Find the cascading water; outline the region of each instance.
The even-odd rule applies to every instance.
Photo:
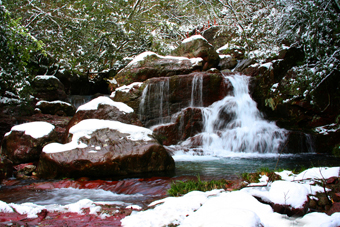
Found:
[[[225,79],[229,80],[233,86],[234,89],[233,96],[227,96],[223,99],[214,103],[210,106],[203,109],[204,119],[204,131],[202,134],[203,145],[202,147],[204,155],[224,156],[231,152],[264,153],[277,153],[286,138],[286,131],[277,127],[275,123],[264,120],[261,114],[257,108],[256,103],[249,94],[248,86],[249,80],[248,76],[236,75],[226,76]]]
[[[163,78],[163,80],[148,84],[144,89],[141,97],[141,101],[139,107],[139,114],[144,124],[148,116],[155,120],[147,125],[150,126],[157,124],[163,124],[169,122],[170,118],[169,109],[169,78]]]
[[[192,81],[192,85],[191,100],[190,107],[202,107],[203,105],[203,76],[201,75],[195,75]]]

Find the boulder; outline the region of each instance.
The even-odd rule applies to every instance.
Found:
[[[222,26],[212,26],[204,31],[202,34],[203,37],[217,49],[220,48],[230,41],[233,38],[234,34],[231,34],[230,31],[225,30],[224,31]]]
[[[139,99],[145,86],[143,84],[145,83],[139,82],[135,82],[129,85],[124,85],[115,89],[115,91],[111,94],[110,98],[117,102],[122,102],[133,108],[136,113],[138,112],[139,104]]]
[[[200,58],[195,58],[191,59],[183,57],[163,56],[157,54],[153,52],[144,52],[133,59],[126,67],[119,71],[112,81],[110,87],[115,88],[124,85],[130,84],[134,82],[142,82],[150,78],[155,77],[167,77],[175,75],[183,74],[187,74],[192,72],[196,70],[201,70],[203,60]]]
[[[73,117],[68,124],[66,128],[67,131],[73,126],[85,119],[93,119],[114,120],[119,121],[123,123],[136,125],[143,126],[139,119],[137,115],[132,108],[121,102],[116,102],[109,98],[110,97],[101,96],[79,107],[77,111]]]
[[[72,116],[74,115],[76,110],[75,107],[70,104],[66,102],[60,101],[40,101],[36,104],[36,108],[40,109],[41,113],[46,114],[56,115],[65,116]]]
[[[152,131],[142,127],[126,124],[116,121],[93,119],[88,119],[80,122],[69,130],[70,138],[67,144],[51,143],[44,147],[40,159],[37,172],[39,177],[44,178],[50,178],[71,177],[75,178],[82,177],[94,177],[101,178],[139,174],[155,172],[173,171],[175,166],[174,161],[165,149],[152,136]]]
[[[42,149],[47,143],[58,141],[57,134],[54,130],[55,127],[51,124],[46,122],[31,122],[18,125],[12,127],[11,131],[5,134],[2,144],[2,155],[5,155],[9,160],[15,164],[18,164],[38,161]]]
[[[203,126],[203,119],[202,112],[200,108],[194,108],[190,107],[183,110],[178,114],[175,122],[171,124],[161,125],[153,129],[153,131],[156,137],[157,138],[162,141],[163,145],[173,145],[177,144],[182,141],[199,133],[202,132]]]
[[[237,62],[236,58],[235,58],[230,55],[220,55],[220,61],[218,65],[218,68],[221,70],[229,69],[233,69],[237,64]]]
[[[232,91],[232,87],[228,80],[227,81],[219,71],[213,72],[196,72],[186,75],[180,75],[163,78],[151,78],[145,82],[146,85],[140,98],[140,104],[138,113],[143,124],[147,127],[161,123],[166,123],[170,122],[170,117],[174,114],[189,106],[194,107],[205,107],[210,105],[216,101],[220,100]]]
[[[194,35],[182,41],[182,43],[171,53],[176,56],[181,56],[189,58],[202,58],[204,62],[203,69],[201,70],[207,70],[211,68],[216,68],[218,65],[220,59],[218,54],[215,49],[203,36],[199,35]]]
[[[244,52],[245,52],[244,48],[240,47],[241,46],[237,46],[226,44],[225,45],[217,49],[217,53],[221,55],[229,55],[238,60],[243,60],[245,56],[244,57]]]
[[[36,76],[32,82],[32,87],[35,92],[35,97],[39,98],[40,99],[48,101],[61,100],[63,101],[66,100],[67,96],[64,89],[64,86],[57,77],[53,76]]]

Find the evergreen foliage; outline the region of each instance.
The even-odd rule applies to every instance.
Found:
[[[9,91],[21,95],[22,98],[26,98],[29,94],[30,82],[32,80],[28,64],[33,55],[37,54],[42,50],[43,44],[41,41],[37,41],[29,32],[29,31],[20,24],[20,18],[16,19],[12,19],[10,12],[2,5],[0,5],[0,54],[1,58],[0,71],[0,92],[2,95],[5,91]]]
[[[286,92],[293,89],[294,96],[306,98],[326,78],[331,74],[339,71],[340,9],[338,0],[309,0],[305,1],[285,0],[201,0],[168,1],[164,0],[77,0],[69,1],[59,0],[55,1],[39,0],[4,0],[1,9],[1,38],[2,56],[6,56],[3,60],[11,64],[2,64],[2,71],[1,88],[20,87],[25,81],[29,82],[27,64],[32,57],[33,53],[41,49],[43,43],[46,52],[54,62],[53,69],[62,68],[92,74],[110,69],[120,70],[127,62],[127,57],[131,57],[147,50],[156,52],[163,55],[168,54],[189,34],[194,34],[195,29],[201,30],[218,23],[221,33],[229,35],[228,48],[237,48],[243,50],[246,57],[263,61],[278,54],[282,44],[299,46],[304,50],[306,57],[304,62],[300,62],[293,70],[296,78],[285,81],[285,91],[276,90],[279,92]],[[13,78],[23,78],[20,83],[14,82]]]

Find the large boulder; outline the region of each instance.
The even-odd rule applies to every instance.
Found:
[[[71,177],[81,177],[85,176],[90,177],[104,178],[117,176],[139,174],[155,172],[173,171],[175,166],[174,161],[165,149],[152,136],[152,131],[142,127],[126,124],[116,121],[93,119],[88,119],[80,122],[69,130],[72,137],[67,144],[51,143],[44,147],[40,159],[37,172],[39,177],[46,178]]]
[[[163,125],[158,126],[153,129],[155,135],[161,142],[162,140],[163,145],[173,145],[177,144],[182,141],[199,133],[202,132],[203,126],[203,119],[202,110],[199,108],[194,108],[190,107],[181,111],[178,115],[174,123]]]
[[[39,98],[40,99],[48,101],[61,100],[63,101],[66,100],[67,96],[64,89],[64,86],[57,77],[53,76],[44,76],[39,75],[41,76],[36,76],[32,82],[32,87],[35,92],[35,97]]]
[[[132,124],[142,126],[142,124],[139,119],[137,115],[132,108],[121,102],[116,102],[109,98],[110,97],[101,96],[83,105],[78,108],[76,113],[70,121],[67,127],[67,130],[83,120],[88,119],[116,120],[127,124]]]
[[[111,82],[111,87],[114,88],[124,85],[130,84],[134,82],[142,82],[150,78],[155,77],[167,77],[175,75],[183,74],[187,74],[192,72],[196,70],[201,70],[203,61],[201,58],[197,58],[191,59],[183,57],[163,56],[157,54],[153,52],[144,52],[133,59],[126,67],[119,71]]]
[[[189,58],[196,58],[198,57],[203,59],[204,61],[203,70],[207,70],[211,68],[216,68],[218,65],[220,59],[218,54],[215,49],[203,36],[199,35],[195,35],[193,36],[188,38],[182,41],[182,43],[171,53],[176,56],[181,56]]]
[[[231,41],[234,35],[229,31],[225,29],[223,31],[223,27],[221,26],[212,26],[204,31],[202,34],[203,37],[217,49],[222,47],[223,46],[227,43]]]
[[[75,113],[75,107],[70,104],[66,102],[60,101],[40,101],[36,104],[36,108],[37,108],[44,114],[58,115],[65,116],[73,116]]]
[[[189,106],[194,107],[205,107],[210,105],[216,101],[220,100],[232,91],[232,87],[229,81],[225,79],[219,71],[210,71],[206,72],[196,72],[186,75],[180,75],[162,78],[151,78],[145,82],[146,85],[141,96],[140,101],[139,109],[138,113],[143,124],[147,127],[161,123],[165,123],[170,122],[170,117],[174,114]]]
[[[42,149],[47,143],[58,141],[58,134],[54,130],[55,127],[51,124],[46,122],[31,122],[18,125],[12,127],[11,131],[6,134],[3,139],[2,146],[2,154],[15,164],[18,164],[30,162],[34,162],[38,161]]]

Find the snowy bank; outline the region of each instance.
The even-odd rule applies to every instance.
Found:
[[[260,197],[265,201],[278,204],[288,205],[294,208],[300,208],[307,201],[306,197],[324,189],[318,186],[313,186],[316,180],[323,179],[335,176],[339,176],[339,167],[331,168],[311,168],[299,174],[294,174],[290,171],[284,171],[279,173],[284,180],[276,181],[272,183],[267,182],[269,178],[261,177],[266,186],[260,187],[258,186],[245,188],[239,191],[227,192],[220,190],[205,192],[193,191],[181,197],[171,197],[156,201],[149,205],[155,207],[146,211],[134,212],[129,216],[122,219],[122,226],[127,227],[133,227],[138,226],[149,227],[166,226],[172,224],[184,227],[239,226],[270,226],[274,227],[299,226],[322,226],[335,227],[340,225],[340,213],[335,213],[330,216],[323,213],[310,213],[301,218],[290,218],[286,215],[281,214],[274,212],[271,206],[261,203],[252,196]]]

